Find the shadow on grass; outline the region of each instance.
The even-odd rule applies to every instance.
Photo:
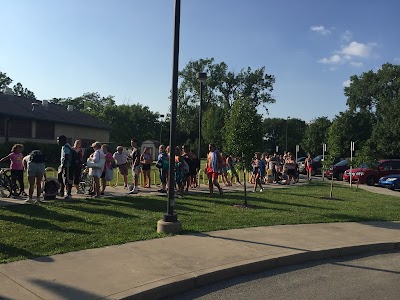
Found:
[[[39,255],[26,250],[2,243],[0,243],[0,250],[1,256],[5,259],[13,257],[18,257],[29,258],[38,257]],[[52,258],[48,257],[40,257],[34,260],[36,260],[42,262],[52,262],[53,260]]]
[[[61,222],[80,222],[90,224],[96,224],[87,221],[83,218],[78,217],[67,214],[63,214],[47,208],[45,205],[37,205],[33,206],[19,206],[9,207],[8,210],[14,213],[26,216],[38,218],[38,219],[55,220]]]
[[[65,229],[54,224],[43,220],[35,219],[31,219],[25,218],[18,216],[4,216],[5,215],[1,216],[2,220],[17,224],[21,224],[32,228],[52,231],[65,232],[79,234],[90,234],[91,232],[83,230],[75,229]]]
[[[122,218],[139,218],[135,215],[129,214],[114,210],[102,208],[98,208],[79,206],[72,205],[68,207],[67,208],[67,209],[72,210],[93,214],[107,215],[111,217]]]

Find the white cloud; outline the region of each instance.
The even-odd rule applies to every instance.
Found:
[[[351,61],[349,64],[356,67],[362,67],[363,65],[363,63],[361,62],[357,62]]]
[[[347,30],[341,35],[341,39],[345,42],[349,42],[352,38],[352,33],[348,30]]]
[[[347,80],[343,82],[343,87],[349,87],[351,83],[351,80]]]
[[[340,64],[344,61],[343,60],[339,55],[335,54],[328,58],[325,57],[317,61],[323,64]]]
[[[331,32],[330,30],[325,28],[324,26],[320,25],[318,26],[312,26],[311,25],[310,30],[315,32],[320,33],[320,34],[325,36],[330,34]]]
[[[374,43],[365,44],[356,42],[357,41],[353,41],[346,46],[343,46],[341,51],[340,52],[345,55],[363,57],[365,58],[370,56],[372,51],[372,48],[377,45]]]

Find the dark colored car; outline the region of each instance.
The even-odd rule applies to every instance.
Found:
[[[330,167],[325,173],[325,177],[330,179],[332,177],[339,181],[343,181],[343,176],[344,172],[348,169],[348,165],[347,160],[343,160]]]
[[[312,168],[313,166],[312,175],[313,176],[317,174],[322,174],[322,170],[323,162],[322,157],[323,159],[323,155],[317,155],[317,156],[313,158],[313,161]],[[333,164],[334,165],[342,160],[342,159],[337,157],[337,158],[334,159]]]
[[[392,190],[399,189],[400,189],[400,175],[392,174],[391,175],[385,176],[380,178],[378,184],[379,186],[388,188]]]
[[[395,175],[400,174],[400,159],[384,159],[374,163],[370,166],[366,165],[362,165],[358,168],[352,169],[352,181],[359,181],[359,183],[365,183],[368,185],[375,185],[379,180],[382,177],[390,175]],[[350,170],[346,170],[343,176],[343,180],[350,181]]]

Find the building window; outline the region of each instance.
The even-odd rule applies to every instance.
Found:
[[[41,139],[54,140],[55,132],[55,127],[53,122],[41,121],[36,121],[36,133],[35,135],[36,139]]]
[[[32,124],[31,120],[25,119],[12,119],[11,121],[10,119],[9,135],[10,137],[23,138],[32,138]]]

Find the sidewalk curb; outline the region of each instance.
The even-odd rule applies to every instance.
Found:
[[[274,269],[297,264],[324,259],[338,258],[365,253],[400,250],[400,241],[398,242],[389,242],[357,245],[345,247],[304,252],[279,257],[269,258],[262,257],[255,259],[236,265],[215,269],[208,269],[201,273],[196,274],[190,273],[176,277],[176,281],[168,282],[163,281],[154,283],[152,287],[143,286],[140,290],[137,288],[114,295],[108,299],[161,299],[165,297],[169,297],[210,284],[240,276]]]

